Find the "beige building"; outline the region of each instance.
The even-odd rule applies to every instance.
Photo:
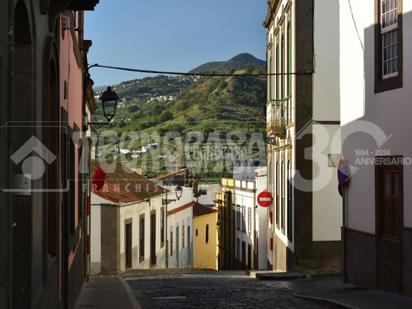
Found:
[[[339,267],[341,231],[341,199],[338,193],[336,175],[336,160],[340,155],[340,147],[333,148],[329,141],[339,133],[340,124],[339,79],[339,0],[270,0],[264,25],[267,30],[267,71],[275,75],[268,78],[267,107],[267,132],[270,143],[268,147],[268,189],[272,194],[274,201],[270,210],[270,220],[268,238],[269,257],[272,268],[278,271],[287,271],[297,269],[332,268]]]

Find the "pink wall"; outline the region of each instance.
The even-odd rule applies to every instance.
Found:
[[[64,108],[68,114],[68,126],[74,130],[74,123],[81,131],[82,127],[83,86],[83,74],[81,65],[76,58],[76,49],[78,49],[79,33],[80,32],[62,28],[62,21],[60,24],[60,63],[59,67],[60,71],[60,106]],[[78,226],[78,186],[76,180],[75,185],[75,205],[71,205],[71,207],[75,207],[75,225]],[[76,145],[75,158],[75,175],[78,175],[78,167],[79,157],[78,148]],[[76,254],[74,251],[69,258],[69,265],[71,265]],[[82,12],[76,12],[75,17],[76,21],[75,25],[78,27],[79,15]],[[62,13],[59,20],[63,21],[64,16]]]

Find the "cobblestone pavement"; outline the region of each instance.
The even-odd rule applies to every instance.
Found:
[[[147,271],[142,273],[128,274],[126,280],[142,308],[240,308],[292,308],[307,309],[323,308],[318,305],[292,296],[301,288],[296,281],[258,281],[247,276],[242,272],[170,272],[166,273],[158,272],[152,273]]]

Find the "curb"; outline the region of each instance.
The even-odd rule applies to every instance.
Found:
[[[344,303],[342,302],[327,298],[311,296],[300,295],[294,294],[293,296],[297,298],[303,299],[318,304],[327,306],[328,308],[337,309],[360,309],[359,307],[355,307]]]
[[[301,278],[305,278],[305,275],[303,274],[295,273],[289,272],[291,273],[256,273],[256,280],[269,280],[278,281],[289,280],[293,280]]]

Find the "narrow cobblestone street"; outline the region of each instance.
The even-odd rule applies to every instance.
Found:
[[[300,308],[304,309],[309,308],[322,308],[320,306],[293,296],[296,292],[298,288],[297,281],[260,281],[253,279],[241,272],[234,272],[195,272],[169,273],[165,274],[157,273],[153,275],[149,273],[139,273],[134,276],[128,276],[126,280],[142,308]]]

